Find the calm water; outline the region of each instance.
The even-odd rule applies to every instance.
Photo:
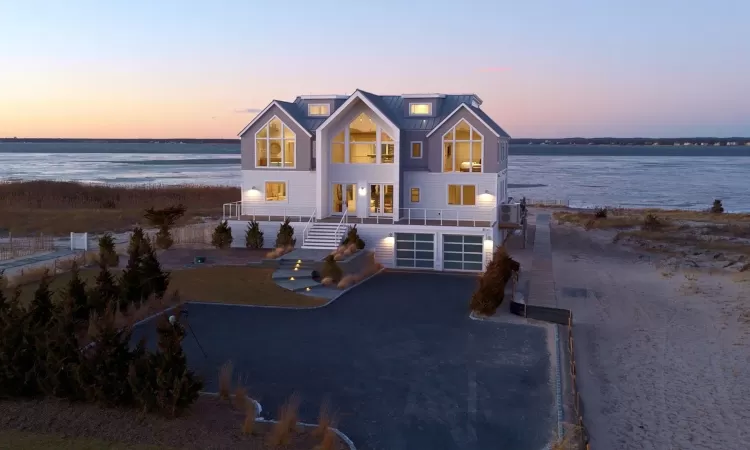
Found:
[[[512,147],[509,166],[510,196],[537,199],[566,199],[574,206],[590,207],[598,205],[700,209],[708,207],[714,198],[721,198],[727,210],[750,212],[750,147],[708,147],[688,148],[672,147],[538,146],[520,145]],[[0,143],[0,180],[42,179],[73,180],[101,183],[136,184],[152,183],[173,184],[189,183],[223,185],[240,185],[239,145],[175,144],[32,143]]]

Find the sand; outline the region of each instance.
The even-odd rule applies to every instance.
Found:
[[[591,448],[611,450],[626,449],[750,449],[750,284],[729,273],[708,273],[677,268],[663,256],[611,243],[612,232],[596,230],[586,231],[569,225],[552,225],[552,237],[555,287],[559,306],[571,309],[574,315],[578,382],[584,405],[584,416],[590,436]]]

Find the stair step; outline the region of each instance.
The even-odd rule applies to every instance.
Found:
[[[311,278],[312,276],[313,269],[309,268],[305,270],[301,269],[295,272],[293,269],[280,269],[275,271],[272,275],[272,279],[284,279],[289,280],[289,278],[301,279],[306,278]]]

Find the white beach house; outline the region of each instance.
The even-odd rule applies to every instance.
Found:
[[[502,234],[498,225],[500,207],[507,202],[507,171],[509,135],[481,109],[481,100],[474,94],[458,95],[430,94],[383,96],[357,90],[351,96],[321,95],[299,96],[293,102],[273,101],[240,132],[242,160],[242,199],[224,206],[224,213],[233,230],[236,245],[243,245],[242,235],[249,220],[259,222],[269,245],[273,245],[280,221],[289,216],[295,231],[298,247],[335,249],[349,226],[356,224],[360,235],[385,267],[469,271],[481,271]]]

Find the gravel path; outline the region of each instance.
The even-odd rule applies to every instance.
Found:
[[[750,325],[750,285],[737,283],[722,275],[675,272],[659,267],[656,257],[625,250],[590,232],[553,225],[552,234],[555,282],[560,307],[573,309],[579,380],[585,411],[584,416],[594,449],[680,449],[750,449],[750,359],[747,348]]]

